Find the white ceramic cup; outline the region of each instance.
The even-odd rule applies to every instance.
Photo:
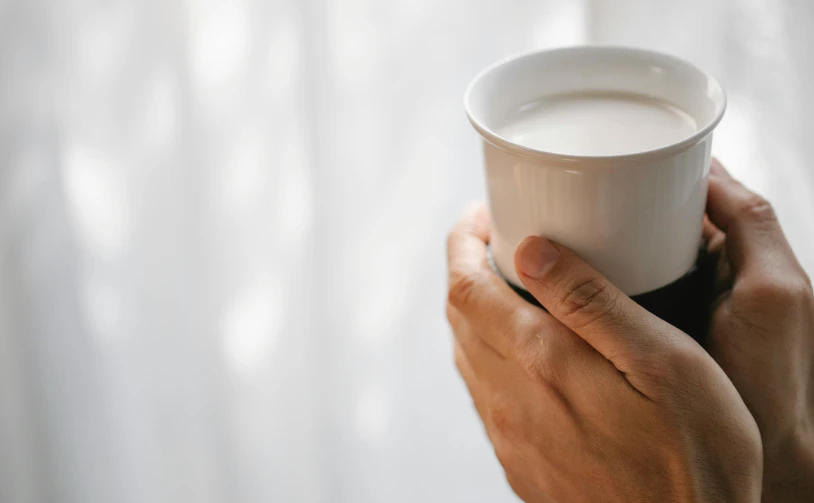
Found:
[[[694,266],[700,245],[713,129],[722,118],[726,104],[725,92],[716,80],[689,63],[668,55],[638,49],[602,46],[581,46],[529,53],[502,61],[481,72],[470,84],[465,95],[465,108],[471,124],[482,135],[489,202],[493,223],[490,242],[496,267],[513,284],[522,287],[514,268],[514,249],[528,235],[542,235],[575,251],[629,296],[662,288],[682,277]],[[658,149],[610,156],[563,155],[537,150],[513,142],[495,132],[496,124],[507,112],[547,96],[575,92],[607,92],[633,93],[665,101],[688,113],[697,123],[697,132],[677,142]]]

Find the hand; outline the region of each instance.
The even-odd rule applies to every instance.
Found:
[[[482,206],[466,215],[451,232],[448,243],[450,282],[447,315],[454,332],[456,362],[512,488],[526,502],[549,501],[648,501],[760,501],[762,469],[761,438],[754,420],[729,379],[711,357],[688,336],[639,307],[568,249],[539,238],[527,238],[518,248],[515,259],[520,279],[548,312],[524,301],[488,267],[485,252],[490,230],[486,210]]]
[[[814,298],[809,280],[790,248],[769,203],[745,188],[731,177],[717,161],[713,161],[710,182],[705,232],[710,250],[717,259],[716,300],[711,319],[708,350],[733,382],[756,421],[762,435],[764,458],[763,499],[767,502],[813,501],[814,495]]]

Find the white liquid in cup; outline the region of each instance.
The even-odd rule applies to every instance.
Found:
[[[528,235],[547,237],[575,251],[628,295],[636,295],[662,288],[687,274],[695,263],[701,238],[713,130],[723,116],[727,99],[716,80],[690,64],[663,54],[631,48],[588,46],[534,52],[501,62],[483,71],[469,85],[464,104],[471,123],[483,138],[486,183],[492,220],[490,243],[496,267],[512,284],[523,287],[514,268],[514,254],[517,244]]]
[[[521,106],[496,128],[497,133],[515,143],[538,150],[567,155],[596,156],[605,156],[647,151],[663,147],[688,137],[697,131],[695,120],[684,111],[664,101],[628,93],[589,92],[561,94],[549,97]]]

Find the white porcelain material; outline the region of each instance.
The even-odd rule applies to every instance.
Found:
[[[465,95],[465,107],[471,123],[483,138],[488,197],[493,220],[491,244],[496,265],[509,281],[522,287],[514,268],[514,248],[528,235],[542,235],[573,249],[630,296],[658,289],[680,278],[693,267],[700,243],[713,129],[723,117],[727,98],[717,81],[691,64],[667,55],[637,49],[601,46],[583,46],[530,53],[503,61],[481,72],[471,83]],[[513,110],[547,96],[580,91],[595,92],[631,92],[667,102],[690,114],[699,126],[696,133],[659,149],[608,156],[566,155],[540,151],[514,143],[494,132],[502,119]]]

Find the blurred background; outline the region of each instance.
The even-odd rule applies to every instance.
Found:
[[[774,201],[795,250],[809,271],[814,270],[814,137],[814,3],[804,0],[513,0],[0,0],[0,502],[55,502],[515,502],[452,363],[450,333],[445,320],[445,233],[467,201],[484,197],[479,141],[465,120],[461,99],[466,84],[481,68],[512,52],[582,43],[614,43],[665,50],[688,59],[717,76],[729,93],[729,107],[712,149],[737,175]]]

